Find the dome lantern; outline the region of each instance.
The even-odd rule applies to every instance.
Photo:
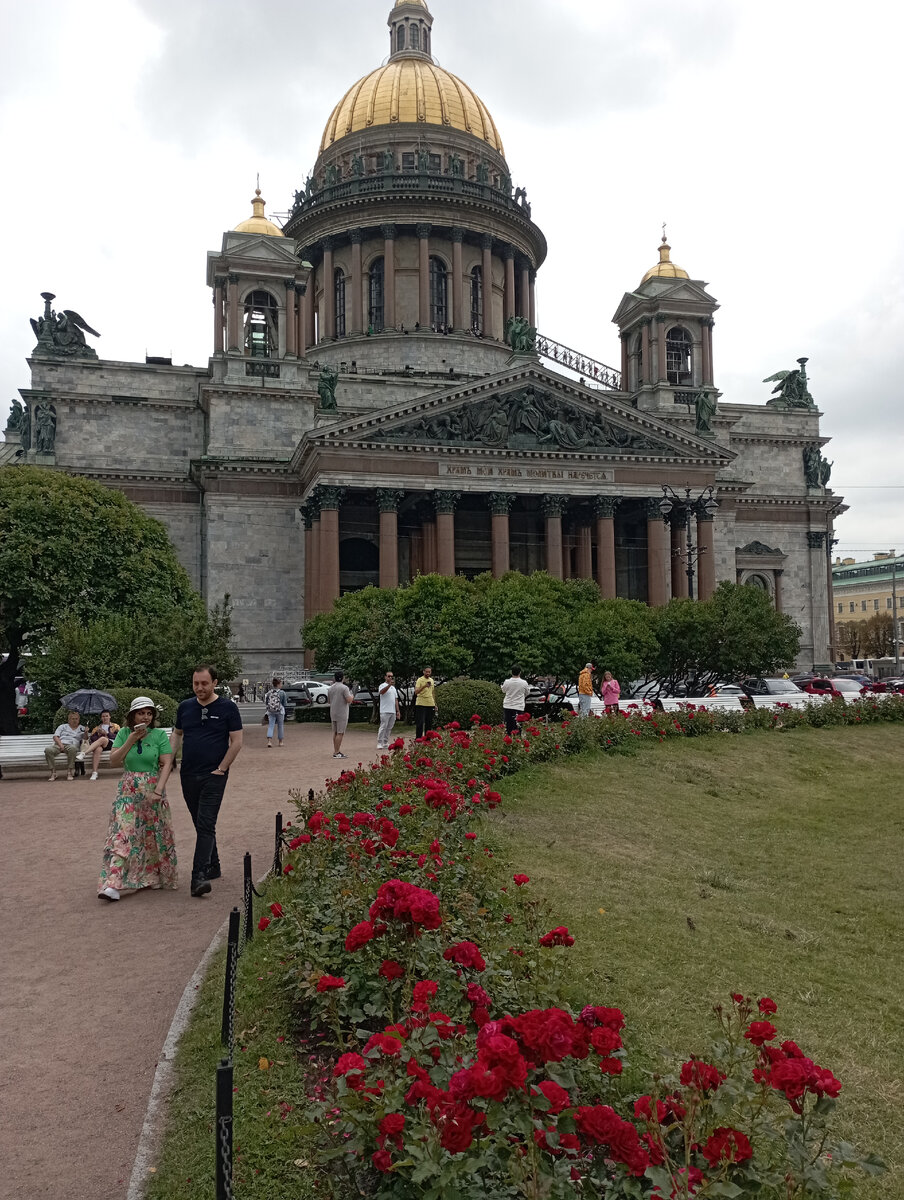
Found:
[[[255,197],[251,200],[253,212],[252,216],[236,226],[234,232],[259,235],[281,237],[285,236],[282,230],[265,216],[265,202],[262,198],[259,186],[255,192]]]
[[[391,39],[390,52],[390,59],[396,59],[402,56],[432,59],[432,33],[433,17],[428,8],[425,0],[397,0],[388,18]]]
[[[690,279],[688,273],[678,265],[673,263],[670,258],[671,247],[668,242],[664,231],[659,249],[660,261],[644,275],[641,285],[650,279],[655,278]]]

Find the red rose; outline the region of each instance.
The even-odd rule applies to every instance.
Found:
[[[611,1055],[615,1051],[622,1048],[622,1040],[619,1034],[606,1026],[600,1026],[592,1031],[590,1038],[590,1044],[597,1053],[604,1057]]]
[[[382,1054],[389,1056],[398,1055],[401,1051],[403,1042],[400,1037],[385,1033],[379,1033],[373,1035],[364,1046],[364,1053],[366,1054],[373,1049],[379,1049]]]
[[[755,1046],[762,1047],[764,1043],[772,1040],[775,1038],[777,1031],[774,1025],[767,1021],[754,1021],[749,1026],[744,1035],[745,1039],[749,1041]]]
[[[715,1130],[702,1149],[702,1153],[709,1163],[711,1167],[716,1168],[722,1163],[740,1163],[752,1157],[752,1147],[747,1137],[741,1132],[731,1129],[722,1127]]]
[[[284,914],[282,906],[280,903],[276,902],[269,906],[269,910],[274,918],[282,918]]]
[[[316,987],[317,993],[323,993],[332,990],[338,990],[345,987],[345,980],[339,977],[335,977],[328,975],[322,975],[317,983]]]
[[[539,944],[545,947],[562,946],[569,947],[574,944],[574,937],[569,935],[567,927],[561,926],[554,929],[539,938]]]
[[[550,1103],[549,1113],[556,1116],[571,1106],[571,1100],[567,1091],[552,1080],[543,1080],[538,1085],[538,1089]]]
[[[778,1006],[773,1000],[765,996],[758,1001],[758,1008],[761,1014],[765,1016],[776,1014]]]
[[[621,1059],[614,1057],[600,1058],[599,1067],[604,1074],[615,1075],[620,1075],[623,1071],[623,1063]]]
[[[378,974],[388,980],[402,977],[405,973],[404,968],[397,962],[393,960],[385,960],[381,965]]]
[[[265,917],[261,917],[258,923],[258,930],[262,932],[266,930],[271,922],[270,918]]]
[[[593,1106],[581,1106],[575,1110],[575,1124],[580,1134],[591,1144],[607,1145],[612,1158],[627,1165],[632,1174],[642,1176],[649,1164],[649,1157],[641,1142],[637,1131],[631,1123],[621,1119],[610,1106]]]
[[[426,980],[416,983],[413,990],[412,1005],[412,1010],[416,1012],[427,1012],[430,1006],[428,1001],[437,994],[438,986],[436,981]]]
[[[347,952],[353,952],[361,948],[374,938],[375,934],[375,928],[372,922],[368,921],[364,921],[359,923],[349,931],[345,941],[345,948]]]
[[[389,1173],[392,1168],[392,1159],[390,1154],[384,1150],[378,1150],[371,1156],[371,1160],[375,1168],[382,1173]]]
[[[634,1109],[635,1117],[646,1120],[652,1123],[654,1119],[652,1111],[653,1099],[649,1094],[641,1097],[634,1103]],[[666,1120],[668,1110],[666,1104],[658,1100],[656,1102],[656,1114],[655,1121],[661,1124]]]
[[[466,840],[477,840],[477,834],[473,832],[467,832],[465,835]]]
[[[725,1075],[715,1067],[696,1059],[692,1059],[682,1065],[680,1076],[681,1085],[685,1087],[693,1087],[701,1091],[715,1091],[725,1079]]]
[[[530,877],[524,874],[517,874],[513,876],[513,880],[518,887],[521,887],[530,882]]]
[[[367,1064],[364,1058],[360,1054],[354,1053],[347,1053],[340,1057],[334,1067],[333,1072],[334,1077],[346,1076],[351,1072],[364,1072],[367,1068]]]
[[[444,951],[443,958],[448,961],[453,961],[464,967],[481,972],[486,969],[486,963],[475,943],[468,941],[464,941]]]

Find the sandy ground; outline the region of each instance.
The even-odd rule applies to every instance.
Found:
[[[289,725],[284,749],[266,749],[265,730],[257,723],[246,726],[245,747],[233,768],[218,822],[218,840],[224,875],[205,899],[192,899],[188,891],[194,834],[177,780],[169,789],[180,869],[180,887],[176,892],[142,891],[114,904],[97,900],[97,878],[118,772],[104,768],[98,781],[47,782],[45,772],[5,773],[0,783],[0,897],[2,901],[2,953],[0,957],[0,1199],[5,1200],[79,1200],[90,1197],[119,1200],[125,1197],[157,1062],[180,998],[207,946],[232,907],[241,903],[243,853],[252,852],[255,879],[263,875],[272,860],[275,813],[293,816],[289,788],[318,788],[337,773],[328,727]],[[344,742],[350,765],[375,757],[375,730],[351,728]]]

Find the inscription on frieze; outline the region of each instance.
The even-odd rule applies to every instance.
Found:
[[[598,469],[574,469],[525,466],[515,466],[499,464],[475,464],[439,463],[439,476],[481,479],[525,481],[566,481],[574,483],[612,483],[616,480],[614,470]]]

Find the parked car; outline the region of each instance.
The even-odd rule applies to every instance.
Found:
[[[313,680],[304,680],[286,685],[284,689],[288,696],[289,690],[302,690],[308,697],[310,703],[323,704],[328,704],[328,699],[329,685]]]
[[[810,676],[797,678],[793,681],[805,692],[816,695],[829,695],[834,699],[841,698],[847,700],[859,699],[866,691],[863,685],[856,680],[847,678]]]
[[[794,694],[801,694],[802,689],[790,679],[780,678],[753,678],[745,680],[743,687],[744,693],[749,696],[778,696]]]

